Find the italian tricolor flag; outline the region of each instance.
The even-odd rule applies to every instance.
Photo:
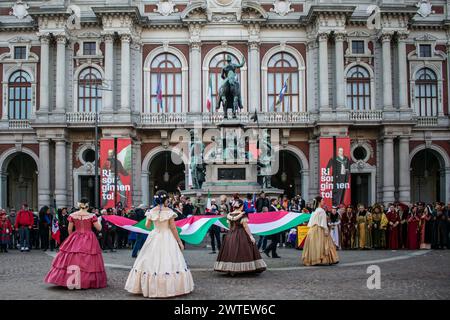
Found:
[[[206,213],[210,213],[212,204],[211,203],[211,194],[208,190],[208,194],[206,208]]]
[[[309,221],[310,214],[284,211],[270,212],[249,214],[249,227],[252,234],[267,236],[288,230]],[[188,243],[196,245],[201,243],[206,235],[210,227],[214,224],[226,229],[229,228],[227,220],[225,216],[209,215],[201,215],[199,216],[192,216],[188,218],[176,221],[177,228],[181,239]],[[145,228],[145,219],[139,222],[119,216],[107,215],[103,218],[117,226],[133,232],[144,233],[149,233],[152,231]]]
[[[209,113],[211,111],[212,101],[212,80],[211,76],[209,78],[208,86],[208,90],[206,102],[206,106]]]

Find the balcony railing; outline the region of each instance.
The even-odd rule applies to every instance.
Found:
[[[27,120],[23,120],[11,119],[8,124],[9,129],[29,129],[31,128],[30,121],[26,119]]]
[[[210,123],[215,123],[213,124],[221,123],[225,120],[223,112],[216,112],[212,113],[203,113],[202,115],[202,119],[203,123],[207,124]],[[241,123],[248,123],[250,118],[250,117],[249,113],[245,112],[238,112],[236,115],[236,119],[233,119],[231,113],[228,115],[228,119],[231,120],[239,121]]]
[[[375,110],[372,110],[368,111],[350,111],[349,116],[349,120],[352,121],[379,121],[383,120],[383,112],[381,111]]]
[[[67,123],[76,124],[91,124],[95,122],[96,113],[94,112],[72,112],[70,113],[66,113],[66,121]],[[100,121],[100,118],[98,114],[98,121]]]
[[[417,117],[417,126],[420,127],[430,127],[437,126],[438,124],[438,117]]]
[[[274,123],[278,124],[287,123],[309,123],[310,121],[310,114],[307,112],[265,112],[260,115],[259,118],[262,119],[258,121],[265,123]]]
[[[221,124],[225,121],[223,112],[201,113],[142,113],[136,121],[142,125],[158,125],[162,126],[167,125],[183,125],[189,123],[194,123],[200,120],[204,125]],[[315,115],[308,112],[258,112],[257,117],[258,123],[262,125],[273,125],[312,124],[315,120]],[[347,116],[349,121],[358,121],[367,123],[385,121],[389,122],[391,120],[383,116],[383,111],[379,110],[373,110],[369,111],[348,111],[342,113],[344,122]],[[65,114],[65,119],[67,124],[78,126],[88,125],[89,126],[95,123],[96,112],[70,112]],[[414,115],[410,118],[401,120],[414,121],[418,127],[433,127],[442,126],[446,123],[443,118],[433,117],[422,117]],[[32,128],[30,120],[26,119],[13,119],[3,122],[10,129],[28,129]],[[230,114],[228,122],[235,121],[244,124],[256,124],[253,118],[254,112],[237,112],[237,119],[232,119]],[[99,114],[98,117],[99,124],[103,121],[107,121],[103,115]]]
[[[186,118],[186,113],[143,113],[145,114],[141,114],[141,124],[182,124],[186,123],[187,117]]]

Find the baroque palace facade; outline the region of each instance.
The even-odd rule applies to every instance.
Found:
[[[185,189],[188,177],[186,166],[173,163],[168,155],[174,143],[171,137],[174,130],[201,124],[203,129],[214,128],[222,121],[223,114],[214,111],[221,70],[229,53],[235,63],[245,58],[246,63],[238,72],[244,107],[237,117],[244,128],[274,128],[279,130],[281,149],[279,170],[272,178],[272,186],[283,190],[290,195],[301,193],[307,200],[317,195],[319,188],[319,139],[325,137],[351,137],[352,198],[354,202],[429,201],[450,201],[449,59],[450,49],[450,2],[443,0],[353,0],[190,0],[25,0],[0,2],[0,118],[0,206],[6,208],[17,207],[26,200],[32,208],[55,202],[57,206],[72,206],[82,196],[93,197],[94,126],[97,106],[100,137],[132,138],[132,195],[134,204],[147,203],[156,189]],[[282,103],[275,108],[275,100],[287,78],[290,86]],[[205,106],[210,87],[213,98],[212,112]],[[162,107],[156,103],[157,87],[161,87]],[[250,119],[256,109],[258,116],[258,125]],[[100,86],[100,90],[92,90],[92,85]]]

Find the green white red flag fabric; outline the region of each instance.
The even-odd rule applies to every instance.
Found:
[[[212,74],[209,79],[208,86],[208,91],[207,95],[206,106],[209,113],[211,110],[213,96],[212,89]]]
[[[284,211],[270,212],[249,214],[249,220],[248,225],[252,234],[264,236],[272,235],[295,227],[309,221],[310,214]],[[192,216],[175,222],[181,239],[188,243],[196,245],[201,243],[206,235],[210,227],[214,224],[228,230],[228,223],[225,216],[209,215],[200,215],[196,216]],[[145,219],[139,222],[121,216],[107,215],[102,217],[113,224],[130,231],[149,234],[151,230],[145,229]]]
[[[206,208],[206,213],[210,213],[211,211],[212,204],[211,203],[211,194],[208,190],[208,194]]]

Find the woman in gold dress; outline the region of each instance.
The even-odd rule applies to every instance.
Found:
[[[338,263],[339,259],[336,248],[330,235],[327,223],[327,216],[325,210],[322,208],[323,204],[323,198],[319,196],[314,199],[313,206],[315,210],[312,214],[308,224],[309,230],[306,238],[302,256],[303,263],[305,266],[320,265],[330,265]]]

